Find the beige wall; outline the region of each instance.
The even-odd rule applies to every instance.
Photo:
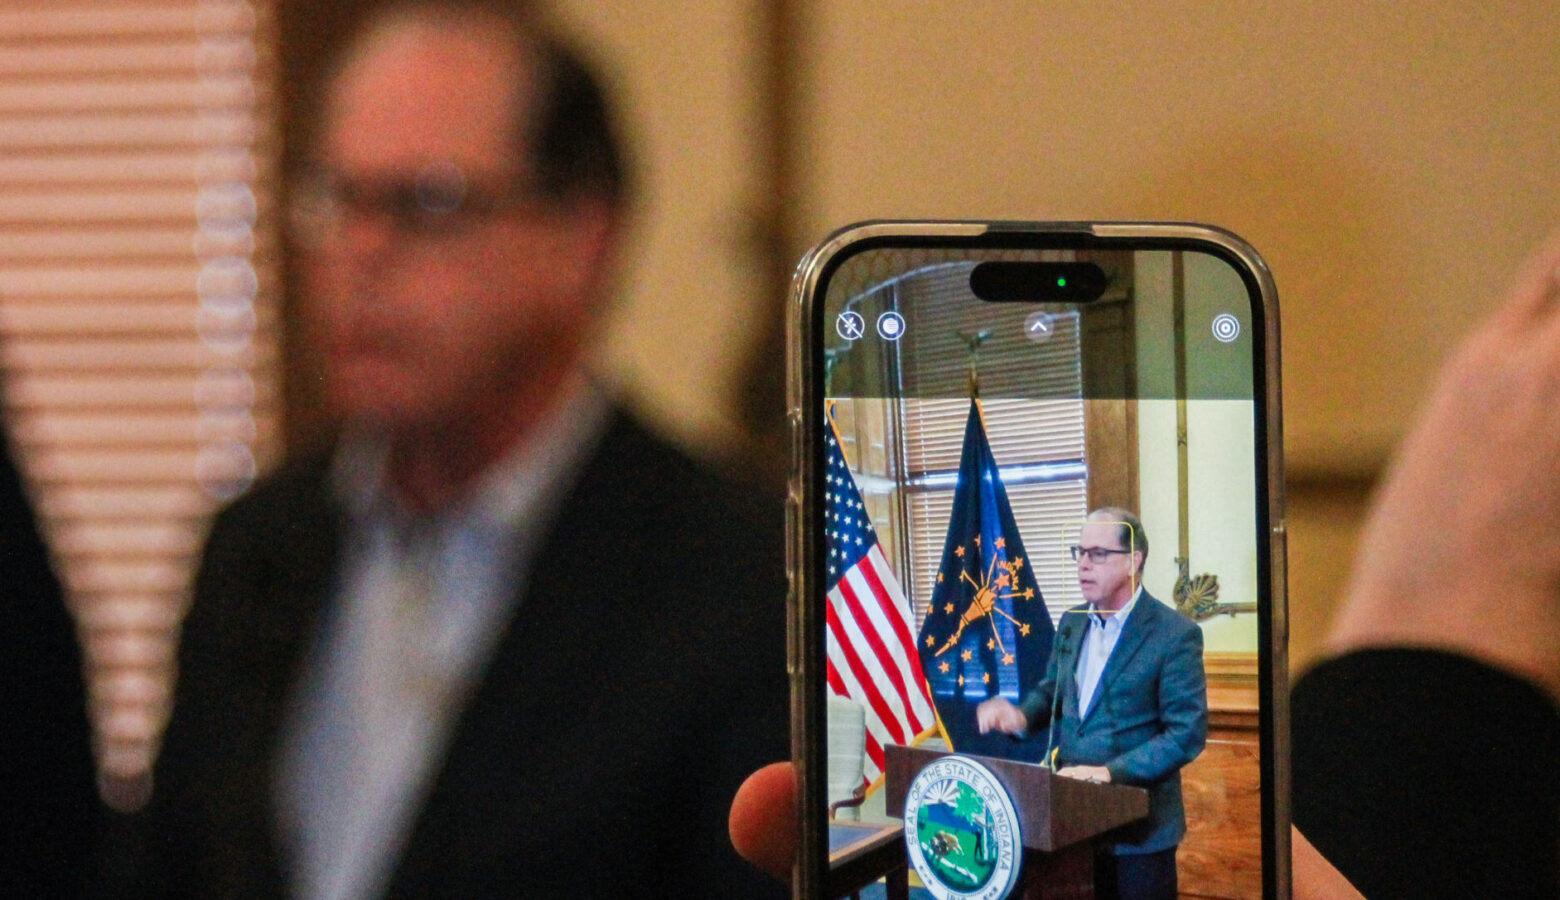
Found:
[[[662,0],[652,3],[565,0],[554,5],[611,76],[643,183],[639,216],[625,262],[621,306],[599,354],[600,367],[626,388],[649,414],[696,443],[718,446],[729,442],[737,428],[732,397],[737,376],[760,333],[772,290],[759,280],[754,218],[767,173],[753,163],[767,138],[754,124],[760,98],[752,8],[746,3]]]
[[[1186,402],[1187,508],[1187,555],[1190,575],[1213,574],[1218,578],[1220,603],[1246,605],[1257,601],[1256,536],[1256,427],[1252,402],[1226,399],[1193,399]],[[1139,514],[1151,539],[1143,582],[1160,600],[1174,604],[1171,589],[1178,577],[1181,501],[1177,402],[1167,399],[1140,400],[1137,410],[1139,493]],[[1135,341],[1140,382],[1167,384],[1173,379],[1175,328],[1169,298],[1172,282],[1169,254],[1138,254],[1134,260],[1134,290],[1155,300],[1136,305]],[[1185,315],[1188,322],[1208,322],[1216,312],[1242,306],[1248,291],[1233,268],[1221,260],[1201,254],[1185,254]],[[1257,614],[1245,612],[1217,616],[1200,622],[1209,653],[1255,653],[1259,638]],[[1215,360],[1198,353],[1188,353],[1186,377],[1192,394],[1235,376]]]
[[[1291,463],[1302,468],[1372,468],[1386,450],[1435,363],[1471,312],[1485,308],[1510,265],[1560,217],[1560,64],[1560,6],[1543,1],[1475,7],[1456,2],[1396,4],[1258,2],[1075,4],[1000,2],[965,4],[847,2],[820,4],[812,55],[807,208],[814,231],[862,216],[901,215],[1044,218],[1156,218],[1206,220],[1234,229],[1263,251],[1275,272],[1283,302]]]
[[[1294,657],[1308,660],[1344,573],[1366,488],[1421,396],[1437,361],[1499,293],[1513,264],[1560,218],[1560,6],[1548,0],[1474,5],[1452,0],[1410,3],[1314,2],[960,3],[796,0],[800,130],[792,144],[800,195],[790,199],[801,232],[791,252],[849,220],[884,216],[1191,219],[1228,226],[1257,246],[1274,269],[1282,302],[1291,506]],[[652,410],[706,442],[728,434],[734,366],[756,338],[770,284],[756,284],[743,233],[766,178],[756,167],[763,80],[758,5],[689,1],[634,5],[578,0],[563,3],[619,64],[634,102],[634,125],[655,171],[648,225],[619,327],[606,349],[607,365],[636,382]]]

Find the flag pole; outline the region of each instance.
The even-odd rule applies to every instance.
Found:
[[[981,345],[994,333],[989,329],[985,329],[972,333],[956,332],[957,336],[963,341],[967,349],[968,381],[969,391],[971,399],[978,400],[980,395],[978,366]]]

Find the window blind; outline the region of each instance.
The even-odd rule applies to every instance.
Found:
[[[1004,486],[1030,565],[1053,620],[1081,600],[1074,566],[1066,548],[1076,540],[1078,527],[1087,512],[1086,472],[1081,464],[1085,454],[1082,399],[1030,401],[995,399],[982,401],[982,415],[992,453],[1004,475]],[[905,496],[910,582],[905,587],[917,622],[924,618],[943,552],[955,491],[952,478],[945,477],[938,486],[907,490]],[[929,475],[951,476],[957,473],[969,400],[905,400],[903,406],[906,470],[912,483]]]
[[[207,519],[218,503],[239,493],[279,450],[278,294],[270,195],[276,144],[270,84],[272,28],[268,3],[229,0],[10,0],[0,12],[0,354],[6,418],[82,637],[104,799],[131,808],[145,796],[150,768],[168,711],[177,631]]]
[[[1020,304],[971,306],[968,285],[972,262],[925,260],[924,265],[903,267],[910,273],[869,285],[862,294],[889,290],[908,321],[891,378],[908,396],[897,400],[859,399],[838,403],[837,418],[845,449],[877,531],[898,574],[916,622],[923,622],[946,540],[969,407],[969,335],[984,331],[977,360],[983,425],[1005,483],[1012,510],[1033,571],[1053,620],[1082,600],[1068,550],[1088,509],[1079,317],[1076,312],[1054,312],[1050,339],[1038,343],[1027,338],[1023,320],[1033,309]],[[874,270],[864,280],[884,277]]]
[[[968,286],[971,262],[931,267],[898,285],[909,322],[903,342],[915,366],[906,365],[902,378],[908,390],[943,399],[905,400],[901,403],[903,471],[910,486],[903,501],[910,582],[905,588],[917,621],[923,620],[941,560],[955,492],[952,476],[958,471],[969,407],[968,366],[971,352],[966,338],[979,327],[984,333],[976,359],[982,396],[981,417],[991,451],[1002,473],[1014,517],[1032,569],[1053,620],[1081,600],[1074,566],[1066,550],[1087,510],[1085,443],[1079,315],[1075,312],[1054,312],[1050,339],[1038,343],[1029,339],[1023,322],[1032,309],[1024,304],[979,305],[979,326],[971,324]]]

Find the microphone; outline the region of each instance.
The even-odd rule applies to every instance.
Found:
[[[1063,678],[1068,660],[1063,658],[1069,656],[1064,650],[1065,645],[1062,636],[1065,629],[1058,627],[1053,636],[1053,644],[1051,656],[1056,668],[1056,677],[1053,682],[1051,711],[1047,729],[1048,736],[1046,749],[1042,764],[1049,767],[1054,774],[1056,770],[1056,763],[1060,748],[1056,746],[1056,731],[1060,710]]]

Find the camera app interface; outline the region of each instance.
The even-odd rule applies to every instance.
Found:
[[[1263,449],[1254,379],[1263,324],[1237,268],[1217,255],[1197,251],[940,250],[880,248],[858,252],[830,271],[826,288],[821,508],[825,688],[830,858],[836,867],[876,841],[896,839],[906,816],[916,814],[922,860],[945,883],[975,892],[1000,866],[989,811],[950,786],[932,786],[910,811],[891,771],[905,747],[1032,764],[1079,782],[1135,787],[1147,794],[1149,813],[1107,831],[1094,845],[1102,856],[1153,854],[1173,871],[1182,894],[1222,897],[1262,896],[1261,648],[1266,640]]]

